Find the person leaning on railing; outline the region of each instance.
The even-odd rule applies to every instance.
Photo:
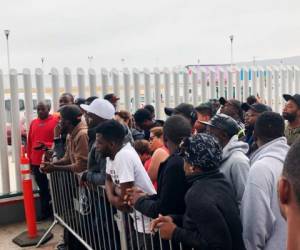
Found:
[[[158,171],[157,194],[151,195],[145,193],[137,187],[131,188],[127,190],[127,197],[126,199],[129,205],[133,206],[135,209],[143,214],[152,218],[157,218],[159,214],[165,215],[170,214],[183,214],[185,210],[184,197],[187,188],[185,176],[183,168],[183,159],[180,155],[179,146],[183,139],[190,136],[192,131],[191,122],[181,115],[175,115],[168,118],[165,123],[163,128],[164,134],[164,142],[170,152],[170,156],[165,161],[161,163]],[[162,249],[179,249],[179,246],[174,244],[170,245],[169,241],[162,241]]]
[[[184,170],[186,174],[188,183],[190,187],[185,196],[186,209],[184,215],[180,215],[160,216],[152,222],[152,231],[160,230],[160,234],[163,239],[170,239],[183,245],[183,249],[193,249],[197,250],[206,249],[231,250],[241,250],[245,249],[242,236],[242,226],[239,216],[239,212],[231,185],[219,170],[220,164],[222,160],[222,148],[214,137],[205,133],[200,133],[186,139],[182,145],[182,154],[184,157]]]
[[[53,162],[45,162],[42,171],[48,173],[55,171],[71,171],[75,173],[82,173],[87,167],[88,145],[88,137],[86,124],[81,120],[82,113],[78,106],[74,105],[65,105],[60,110],[60,114],[61,118],[60,123],[61,127],[61,131],[68,133],[66,144],[67,145],[67,149],[63,158]]]
[[[130,207],[123,201],[126,193],[126,189],[136,186],[149,195],[155,194],[156,192],[146,171],[143,166],[141,161],[137,153],[129,142],[124,145],[125,131],[124,126],[115,120],[104,121],[100,126],[97,127],[96,134],[96,146],[98,151],[105,157],[107,157],[106,170],[106,180],[105,187],[108,200],[113,206],[122,211],[129,212],[131,211]],[[138,237],[138,245],[146,247],[147,245],[147,249],[151,249],[150,230],[150,219],[138,212],[130,214],[134,221],[133,225],[135,230],[130,234],[134,234],[136,230]],[[144,241],[144,237],[146,237],[146,241]]]
[[[86,112],[84,114],[88,128],[89,146],[89,150],[87,171],[84,172],[81,177],[81,181],[86,182],[93,185],[105,185],[106,173],[105,174],[106,162],[106,158],[102,156],[100,152],[96,150],[96,134],[97,126],[101,125],[104,121],[110,120],[114,118],[115,110],[112,104],[108,101],[103,99],[97,98],[89,105],[83,104],[79,106]]]

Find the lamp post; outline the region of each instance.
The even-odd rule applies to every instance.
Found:
[[[9,37],[10,31],[8,30],[4,30],[5,38],[6,36],[7,46],[7,57],[8,69],[8,73],[10,70],[10,60],[9,45]]]
[[[41,61],[42,65],[41,64],[43,72],[44,72],[44,67],[45,57],[41,57]]]
[[[92,66],[92,60],[95,58],[92,56],[88,56],[89,64],[89,68],[93,67]]]
[[[231,46],[231,60],[230,58],[231,69],[233,66],[233,43],[234,37],[235,36],[231,35],[228,37],[230,38]]]

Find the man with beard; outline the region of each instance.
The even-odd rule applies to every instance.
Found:
[[[267,111],[272,111],[272,110],[269,106],[259,103],[255,103],[251,105],[247,103],[243,103],[242,105],[242,109],[246,112],[245,115],[245,134],[246,134],[243,139],[243,141],[247,142],[249,146],[249,150],[247,154],[248,156],[252,154],[257,148],[257,145],[255,144],[253,135],[254,127],[256,121],[260,114]]]
[[[285,99],[286,103],[284,107],[283,112],[282,114],[284,119],[288,121],[288,124],[285,130],[285,137],[286,135],[288,145],[290,145],[299,137],[300,133],[300,95],[296,94],[292,96],[288,94],[284,94],[283,97]]]

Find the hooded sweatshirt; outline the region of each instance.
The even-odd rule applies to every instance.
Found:
[[[251,166],[242,202],[241,211],[241,215],[243,227],[243,237],[247,250],[261,249],[268,250],[282,250],[286,249],[286,224],[280,213],[277,195],[277,183],[282,171],[284,160],[289,149],[286,138],[280,137],[260,147],[251,157]]]
[[[248,152],[249,148],[248,144],[239,140],[237,134],[230,139],[227,145],[223,149],[223,157],[221,166],[220,170],[225,176],[233,188],[237,203],[240,206],[245,187],[250,166],[249,160],[246,154]]]
[[[229,184],[224,175],[217,170],[212,170],[212,171],[194,174],[187,177],[187,181],[191,186],[185,196],[186,209],[183,216],[172,215],[173,219],[177,226],[172,236],[172,240],[183,243],[183,249],[190,249],[190,247],[196,250],[198,249],[239,250],[245,249],[242,237],[242,226],[240,221],[238,208],[236,204],[235,199],[231,185]]]

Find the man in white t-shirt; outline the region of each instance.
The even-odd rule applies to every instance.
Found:
[[[103,123],[96,129],[96,147],[98,151],[100,151],[103,157],[107,157],[106,172],[107,175],[105,184],[106,188],[107,197],[110,203],[118,209],[127,212],[131,211],[130,207],[124,202],[124,197],[126,193],[126,189],[131,188],[135,186],[142,190],[145,193],[151,195],[156,193],[155,189],[137,153],[131,145],[130,142],[124,145],[123,142],[125,135],[125,131],[123,126],[115,120],[111,120]],[[138,233],[150,233],[150,219],[139,212],[130,213],[134,219],[134,226]]]

